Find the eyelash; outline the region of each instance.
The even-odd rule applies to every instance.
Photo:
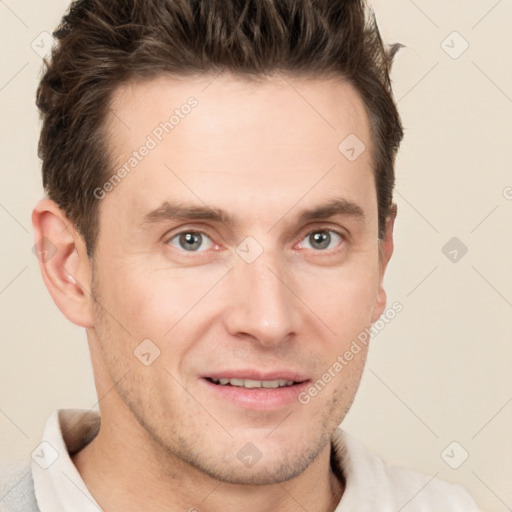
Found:
[[[318,250],[312,249],[306,249],[312,251],[313,251],[319,254],[332,255],[342,250],[347,240],[347,236],[341,232],[329,227],[320,227],[307,232],[301,239],[301,241],[315,233],[324,232],[329,232],[339,236],[341,239],[339,246],[333,249]],[[171,236],[166,238],[166,244],[170,244],[171,240],[176,238],[183,234],[199,234],[205,236],[211,240],[214,247],[218,245],[213,242],[212,238],[206,233],[204,231],[191,229],[186,229],[176,233]],[[176,248],[179,252],[192,255],[197,254],[201,254],[207,252],[209,249],[201,251],[187,251],[180,248]]]

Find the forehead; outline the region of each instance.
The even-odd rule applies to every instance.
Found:
[[[298,137],[307,133],[313,144],[329,133],[335,141],[347,131],[352,129],[362,139],[368,139],[369,124],[363,101],[354,87],[340,77],[315,79],[279,74],[251,79],[227,74],[218,75],[204,74],[189,76],[161,76],[150,80],[129,82],[120,86],[114,91],[107,119],[108,130],[121,145],[135,145],[138,141],[134,137],[140,135],[140,131],[150,134],[158,123],[166,123],[175,112],[182,119],[181,111],[191,97],[199,104],[187,124],[196,134],[196,142],[206,149],[214,128],[221,127],[223,131],[216,136],[236,134],[236,138],[230,141],[232,145],[257,132],[260,138],[253,142],[281,143],[285,136],[294,148],[302,140]],[[174,136],[189,134],[181,127]],[[275,131],[279,131],[280,140],[273,139]],[[326,142],[332,142],[330,136]]]
[[[143,213],[156,208],[165,201],[180,200],[224,208],[228,204],[238,210],[245,209],[256,218],[270,209],[288,208],[303,197],[302,207],[307,207],[307,201],[331,195],[353,201],[375,196],[371,153],[370,126],[364,105],[358,93],[349,83],[340,80],[302,78],[280,75],[254,81],[228,75],[202,75],[191,77],[162,77],[142,82],[131,82],[116,90],[112,100],[106,126],[110,145],[112,173],[124,168],[122,180],[108,196],[109,201],[120,200],[133,213]],[[351,158],[354,152],[346,154],[347,147],[361,153],[356,159]]]

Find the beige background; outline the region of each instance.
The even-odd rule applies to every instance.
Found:
[[[398,53],[392,75],[406,134],[397,164],[397,200],[396,249],[387,278],[389,304],[399,300],[405,309],[373,340],[368,365],[355,403],[343,427],[390,463],[409,466],[427,474],[464,485],[485,511],[498,512],[512,509],[512,241],[512,1],[373,0],[373,5],[386,43],[397,41],[408,46]],[[39,125],[33,98],[42,59],[35,50],[44,51],[40,32],[52,32],[68,2],[6,0],[0,2],[2,66],[0,80],[2,172],[0,194],[0,218],[3,250],[0,271],[0,304],[2,319],[0,417],[2,464],[26,459],[38,443],[48,414],[56,408],[92,408],[97,402],[84,332],[61,316],[43,285],[32,249],[31,208],[42,195],[39,163],[36,154]],[[454,236],[469,249],[453,263],[441,249]],[[457,469],[452,469],[440,454],[454,440],[459,444],[447,450],[452,466],[466,449],[470,457]]]

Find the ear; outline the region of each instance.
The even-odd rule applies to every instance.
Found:
[[[35,207],[32,214],[32,221],[34,230],[35,244],[33,251],[38,259],[43,279],[48,290],[58,308],[70,321],[80,326],[87,328],[93,327],[92,302],[90,291],[92,272],[92,268],[83,239],[63,212],[53,200],[43,199]]]
[[[394,247],[393,236],[393,230],[397,212],[397,204],[391,204],[390,211],[386,219],[384,238],[379,241],[379,282],[377,294],[377,301],[376,306],[373,312],[371,322],[373,323],[377,321],[384,311],[387,299],[383,281],[386,269],[393,252]]]

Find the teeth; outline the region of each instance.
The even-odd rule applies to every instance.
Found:
[[[247,388],[261,388],[262,386],[262,381],[251,380],[249,379],[245,379],[243,382],[243,386]]]
[[[290,386],[293,385],[294,381],[286,380],[282,380],[262,381],[247,379],[234,379],[222,378],[218,380],[214,380],[215,383],[222,385],[230,385],[238,387],[244,387],[249,389],[256,388],[262,388],[274,389],[280,387]]]

